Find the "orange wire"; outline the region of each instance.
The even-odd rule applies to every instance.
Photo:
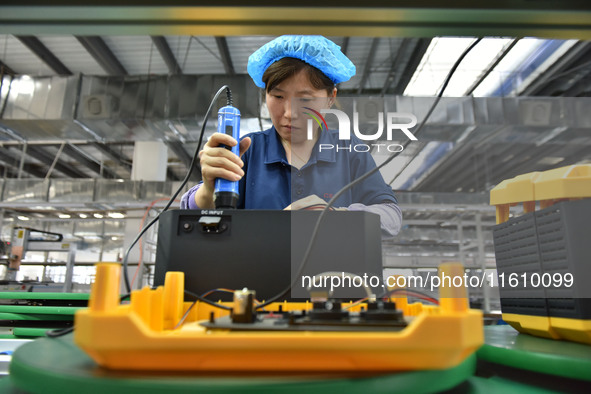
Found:
[[[131,289],[133,289],[133,285],[143,261],[143,248],[142,237],[139,240],[139,248],[140,252],[137,266],[130,284]],[[139,232],[143,229],[147,216],[149,212],[155,204],[161,201],[168,201],[170,198],[160,198],[151,202],[148,206],[145,211],[141,222]],[[174,200],[177,202],[179,200]]]

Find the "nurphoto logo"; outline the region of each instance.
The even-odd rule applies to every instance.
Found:
[[[304,107],[308,112],[302,112],[311,117],[307,121],[307,139],[310,140],[314,138],[315,123],[319,126],[321,130],[328,130],[327,122],[324,115],[330,114],[336,116],[338,123],[338,128],[339,140],[344,141],[350,141],[352,133],[361,141],[371,141],[374,143],[348,144],[345,146],[330,144],[319,144],[319,151],[328,150],[336,150],[337,152],[343,150],[359,152],[369,152],[373,149],[377,152],[401,152],[405,147],[397,143],[392,143],[396,132],[401,131],[410,141],[418,141],[410,129],[417,125],[417,119],[415,115],[410,113],[396,112],[387,112],[384,117],[384,112],[378,112],[373,123],[377,120],[377,130],[371,131],[365,128],[360,130],[359,111],[353,111],[353,119],[352,123],[346,112],[336,109],[321,109],[318,111],[308,107]],[[379,142],[384,140],[384,132],[387,143]]]

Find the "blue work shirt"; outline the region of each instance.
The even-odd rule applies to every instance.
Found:
[[[343,187],[377,166],[370,153],[350,151],[346,148],[363,143],[353,135],[350,141],[339,140],[337,131],[322,131],[307,163],[299,169],[293,167],[288,163],[285,152],[279,136],[274,127],[264,131],[248,134],[252,141],[251,146],[242,157],[245,175],[239,182],[240,199],[237,208],[256,209],[283,209],[293,202],[310,195],[316,195],[327,202]],[[379,170],[361,183],[348,190],[335,201],[334,207],[347,207],[355,202],[369,205],[387,202],[397,203],[393,191],[384,181]],[[332,148],[319,150],[319,146]]]

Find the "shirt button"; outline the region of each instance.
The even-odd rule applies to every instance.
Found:
[[[297,171],[297,176],[300,177],[302,176],[302,173],[299,171]]]
[[[303,194],[303,190],[302,189],[298,189],[296,192],[297,195],[302,195]]]

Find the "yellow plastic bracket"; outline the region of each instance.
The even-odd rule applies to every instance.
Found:
[[[199,324],[201,303],[195,306],[182,324],[178,324],[183,314],[190,306],[190,302],[183,302],[183,273],[167,273],[164,286],[153,290],[146,288],[132,292],[129,305],[118,305],[120,266],[112,264],[98,264],[95,282],[92,287],[89,308],[77,312],[75,316],[74,342],[101,366],[111,369],[140,370],[181,370],[235,373],[240,371],[273,372],[313,372],[340,373],[379,372],[426,369],[447,369],[458,365],[483,344],[482,312],[468,309],[466,300],[453,299],[457,294],[448,294],[452,300],[441,307],[424,306],[414,317],[408,319],[409,325],[400,331],[345,332],[287,331],[268,332],[209,330]],[[277,311],[280,306],[285,310],[301,308],[302,304],[276,303],[267,307],[266,311]]]
[[[497,224],[503,223],[509,219],[509,207],[523,202],[524,213],[535,211],[536,201],[540,202],[541,210],[560,201],[591,197],[591,164],[567,166],[542,172],[534,172],[520,175],[502,182],[490,191],[490,204],[496,206],[496,216]]]

